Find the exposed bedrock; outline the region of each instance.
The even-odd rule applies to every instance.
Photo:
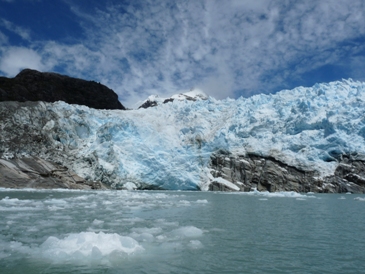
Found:
[[[63,101],[72,104],[84,105],[96,109],[120,109],[125,110],[125,107],[118,101],[118,96],[114,91],[103,85],[94,81],[88,81],[54,73],[44,72],[45,73],[29,69],[25,69],[13,78],[0,77],[0,101],[16,101],[20,102],[31,101],[39,101],[50,102]]]
[[[42,159],[38,157],[22,157],[24,158],[4,159],[0,159],[0,187],[13,188],[30,188],[51,189],[55,188],[78,189],[108,189],[105,185],[98,181],[92,181],[86,180],[67,168],[63,166]]]
[[[317,171],[303,170],[290,166],[271,157],[265,157],[254,155],[234,155],[227,152],[220,152],[212,155],[211,160],[211,173],[214,178],[210,186],[210,190],[217,191],[233,191],[238,190],[228,184],[231,183],[240,189],[240,191],[249,191],[255,189],[259,191],[267,191],[271,192],[284,191],[306,192],[327,193],[365,193],[365,161],[354,155],[341,155],[338,166],[333,175],[321,178]]]

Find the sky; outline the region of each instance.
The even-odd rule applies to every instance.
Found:
[[[196,88],[217,99],[247,97],[261,93],[267,94],[300,86],[311,86],[317,83],[350,78],[365,82],[365,0],[274,0],[129,0],[0,0],[0,76],[13,77],[24,68],[55,72],[75,77],[99,82],[113,89],[124,106],[134,108],[151,94],[167,97]]]

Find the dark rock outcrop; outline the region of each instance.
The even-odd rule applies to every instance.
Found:
[[[84,105],[96,109],[118,109],[125,110],[125,107],[119,102],[117,94],[112,90],[105,86],[99,83],[70,77],[54,73],[43,73],[35,70],[25,69],[19,73],[16,77],[12,78],[0,77],[0,101],[17,101],[21,102],[30,101],[43,101],[48,102],[63,101],[70,104]]]
[[[86,180],[65,167],[37,157],[28,156],[28,157],[8,159],[0,159],[0,187],[15,188],[35,188],[50,189],[55,188],[78,189],[107,189],[107,187],[100,182]]]
[[[355,155],[341,155],[340,162],[333,175],[321,178],[317,171],[303,170],[290,166],[271,157],[264,157],[250,154],[248,155],[233,155],[227,152],[218,152],[211,157],[211,173],[214,178],[220,178],[234,184],[242,191],[249,191],[253,189],[272,192],[283,191],[308,192],[325,193],[365,193],[365,163],[364,159],[360,159]],[[217,191],[233,191],[234,189],[230,188],[223,184],[213,180],[210,186],[210,190]]]
[[[152,100],[153,101],[149,100],[146,100],[138,109],[142,108],[146,109],[148,108],[157,106],[158,104],[157,102]]]

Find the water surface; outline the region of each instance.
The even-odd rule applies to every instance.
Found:
[[[40,190],[16,190],[0,189],[0,267],[3,273],[281,273],[361,273],[365,267],[365,220],[364,216],[365,196],[358,195],[275,193],[242,193],[238,194],[203,192],[155,192]]]

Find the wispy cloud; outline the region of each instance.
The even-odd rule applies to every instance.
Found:
[[[0,31],[0,46],[8,44],[8,38],[5,34]]]
[[[22,39],[26,40],[30,40],[31,36],[30,37],[30,32],[29,30],[22,27],[20,27],[7,20],[3,19],[0,20],[0,25],[4,27],[9,31],[14,33],[21,37]]]
[[[53,41],[32,41],[30,52],[36,53],[39,59],[33,57],[32,62],[40,67],[54,69],[74,76],[97,80],[113,88],[127,106],[152,94],[167,96],[179,91],[197,87],[217,98],[246,96],[259,92],[272,92],[279,88],[290,87],[293,80],[300,84],[304,74],[327,65],[343,64],[353,71],[354,78],[357,74],[356,69],[362,67],[365,53],[365,44],[359,40],[365,37],[365,8],[363,0],[283,1],[256,0],[252,1],[216,1],[212,0],[200,1],[132,1],[119,4],[108,4],[91,10],[85,8],[77,1],[67,0],[68,5],[83,27],[84,33],[83,39],[71,45]],[[10,74],[10,70],[2,66],[1,70]],[[12,53],[4,50],[3,57]],[[351,60],[347,66],[343,60]],[[13,24],[9,29],[16,30]],[[31,38],[25,34],[24,39]]]

